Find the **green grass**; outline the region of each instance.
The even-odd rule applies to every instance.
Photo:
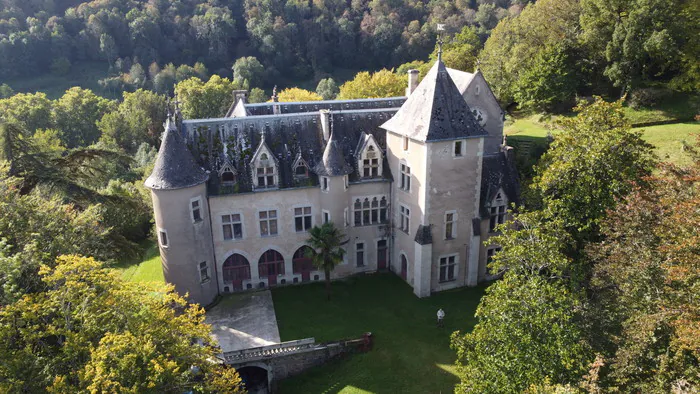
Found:
[[[273,289],[272,293],[282,342],[314,336],[318,342],[360,337],[365,332],[372,332],[375,340],[373,350],[363,354],[355,354],[280,382],[279,391],[285,393],[452,393],[458,380],[454,369],[455,353],[449,348],[451,332],[458,330],[470,330],[475,323],[474,313],[485,287],[464,288],[435,294],[425,299],[418,299],[407,284],[393,274],[374,274],[332,283],[332,301],[326,301],[323,283]],[[436,311],[442,307],[446,313],[445,327],[440,329],[435,327]]]
[[[120,272],[123,279],[134,282],[165,282],[161,265],[161,260],[157,243],[153,239],[143,243],[144,253],[141,261],[131,262],[125,262],[114,267]]]
[[[98,80],[106,77],[108,72],[108,65],[104,62],[86,62],[74,64],[68,74],[63,76],[54,75],[49,73],[30,77],[24,77],[2,81],[8,84],[15,92],[32,93],[39,91],[46,93],[50,99],[56,99],[62,96],[66,90],[75,86],[79,86],[83,88],[90,89],[95,93],[104,97],[113,98],[108,92],[103,90],[98,84]]]
[[[700,122],[679,123],[633,128],[633,130],[642,130],[644,139],[656,147],[655,151],[661,160],[680,165],[687,165],[691,163],[690,158],[683,153],[683,143],[687,142],[692,144],[695,140],[691,134],[700,134]],[[555,135],[561,131],[554,129],[550,130],[545,122],[539,120],[539,115],[516,119],[504,128],[509,141],[529,141],[536,144],[544,143],[548,133]]]
[[[692,119],[698,112],[700,97],[683,94],[677,94],[662,100],[652,108],[633,108],[626,106],[622,108],[629,121],[633,124],[662,121],[666,121],[678,119],[683,120]]]

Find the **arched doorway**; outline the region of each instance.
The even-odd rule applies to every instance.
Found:
[[[268,371],[262,368],[255,366],[245,366],[247,367],[238,368],[237,371],[248,393],[253,394],[265,394],[269,393],[268,378]]]
[[[267,277],[269,286],[277,285],[277,275],[285,275],[284,258],[280,253],[274,250],[269,249],[260,257],[258,266],[259,270],[259,276],[261,279]]]
[[[223,272],[223,278],[224,284],[231,284],[234,291],[237,290],[243,290],[243,280],[251,280],[250,266],[248,260],[243,256],[237,253],[228,257],[223,264],[222,270]]]
[[[310,273],[315,269],[313,265],[312,260],[309,256],[314,253],[313,249],[308,246],[302,246],[294,253],[293,258],[293,274],[301,274],[302,282],[310,281]]]
[[[407,278],[407,268],[408,262],[406,256],[403,254],[401,254],[401,276],[405,281]]]

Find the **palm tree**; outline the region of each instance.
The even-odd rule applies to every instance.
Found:
[[[343,241],[342,239],[344,235],[332,222],[327,222],[320,226],[313,227],[310,231],[310,238],[306,241],[310,245],[314,252],[307,257],[311,258],[314,265],[324,270],[325,276],[326,289],[327,299],[330,300],[331,288],[330,275],[335,266],[342,262],[345,251],[341,246],[347,243],[347,240]]]

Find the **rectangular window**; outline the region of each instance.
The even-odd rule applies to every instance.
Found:
[[[363,242],[359,242],[357,243],[356,244],[356,261],[357,267],[362,267],[365,265],[364,258],[364,244]]]
[[[445,282],[450,281],[455,279],[456,264],[457,260],[457,255],[453,255],[440,258],[439,271],[440,269],[439,280],[441,282]]]
[[[167,232],[164,230],[159,230],[159,235],[160,243],[162,247],[167,248],[168,246],[168,239]]]
[[[278,234],[277,219],[277,210],[271,210],[269,211],[263,211],[259,212],[260,228],[260,232],[261,236],[273,236]]]
[[[329,191],[329,179],[326,177],[322,177],[322,191]]]
[[[455,157],[459,157],[463,156],[463,147],[464,145],[463,141],[455,141],[454,144],[454,155]]]
[[[410,191],[411,176],[410,167],[404,164],[400,164],[400,188],[405,191]]]
[[[401,204],[400,209],[400,229],[408,234],[409,234],[410,230],[410,209],[407,207]]]
[[[354,225],[357,226],[370,225],[384,223],[387,221],[387,201],[385,196],[376,196],[374,197],[357,198],[353,204],[354,212]]]
[[[374,159],[364,159],[363,162],[363,176],[366,177],[376,177],[380,174],[378,173],[379,167],[379,162],[377,158],[372,158]]]
[[[192,200],[191,201],[191,205],[192,221],[196,223],[202,221],[201,208],[201,200],[200,198],[196,198]]]
[[[242,227],[242,222],[240,214],[228,214],[222,216],[223,236],[224,240],[241,239],[243,238]]]
[[[496,226],[505,222],[506,210],[506,205],[500,205],[502,206],[490,207],[490,215],[489,232],[495,232]]]
[[[456,214],[454,211],[450,211],[445,214],[445,239],[452,239],[456,237],[456,227],[455,229]]]
[[[330,214],[329,212],[324,210],[323,213],[323,220],[324,224],[327,223],[329,223],[331,219],[330,218]]]
[[[344,226],[347,227],[349,226],[349,210],[348,208],[344,208]]]
[[[494,255],[499,252],[501,251],[501,247],[494,247],[487,249],[487,257],[486,261],[487,265],[486,267],[486,271],[488,274],[492,274],[492,271],[490,265],[493,260]]]
[[[295,224],[295,228],[296,232],[305,232],[310,230],[312,226],[312,220],[311,207],[301,207],[294,209]]]
[[[210,277],[209,276],[209,272],[207,262],[200,262],[199,267],[200,279],[201,283],[203,283],[209,281]]]
[[[256,169],[258,185],[258,188],[266,188],[275,186],[274,177],[275,176],[274,171],[274,167],[259,167]]]

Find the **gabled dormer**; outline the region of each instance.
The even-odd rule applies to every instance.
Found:
[[[254,154],[250,164],[252,172],[253,186],[254,189],[264,189],[277,188],[279,185],[279,164],[276,159],[271,150],[267,145],[265,141],[265,134],[262,132],[262,137],[259,145]]]
[[[381,148],[372,134],[365,134],[364,131],[361,135],[355,155],[360,177],[366,179],[381,177],[383,173],[383,154]]]
[[[294,177],[295,179],[305,178],[309,177],[309,166],[302,156],[301,151],[299,151],[294,162],[292,166]]]
[[[237,182],[238,178],[238,174],[236,169],[227,160],[221,167],[218,172],[219,177],[222,185],[233,185]]]

